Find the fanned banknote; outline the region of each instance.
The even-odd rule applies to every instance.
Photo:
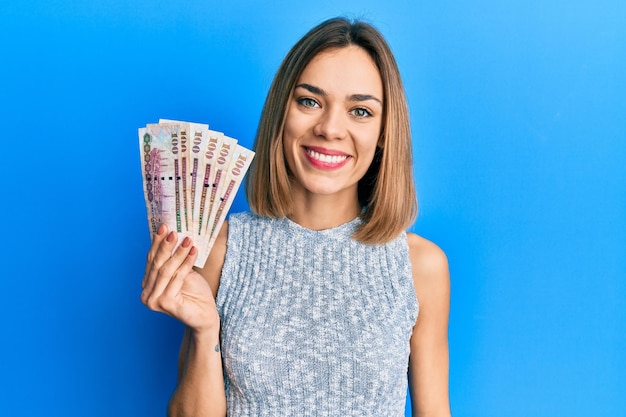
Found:
[[[254,156],[254,152],[237,144],[237,140],[224,135],[223,133],[209,130],[209,125],[162,119],[156,124],[150,124],[138,130],[140,146],[144,194],[146,203],[149,227],[152,239],[161,224],[166,224],[169,230],[175,230],[179,236],[179,244],[186,237],[192,238],[199,253],[195,265],[200,267],[204,265],[238,190]]]

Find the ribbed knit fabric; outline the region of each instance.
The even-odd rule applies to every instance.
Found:
[[[385,245],[365,245],[349,237],[360,223],[359,218],[336,228],[320,231],[306,229],[288,219],[271,219],[248,213],[230,215],[227,251],[217,298],[218,309],[222,322],[222,350],[228,413],[229,417],[256,416],[404,417],[410,336],[418,313],[418,304],[413,284],[406,233]]]

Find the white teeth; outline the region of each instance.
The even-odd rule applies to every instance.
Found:
[[[320,162],[329,163],[333,164],[341,162],[347,159],[349,157],[346,155],[329,155],[323,154],[306,148],[306,152],[312,157]]]

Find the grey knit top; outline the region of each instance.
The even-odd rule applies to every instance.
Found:
[[[332,229],[315,231],[304,228],[288,219],[271,219],[248,213],[230,215],[227,249],[217,300],[218,309],[222,322],[222,349],[228,416],[290,416],[385,417],[404,416],[410,338],[418,313],[418,304],[413,284],[406,233],[387,244],[367,245],[350,238],[361,220],[357,219]]]

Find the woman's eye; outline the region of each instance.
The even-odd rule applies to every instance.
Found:
[[[357,108],[352,110],[353,115],[358,118],[363,118],[367,117],[372,116],[371,112],[364,108]]]
[[[313,99],[312,98],[304,97],[305,98],[300,98],[297,100],[299,104],[303,105],[305,107],[311,107],[311,108],[315,107],[319,107],[318,103]]]

